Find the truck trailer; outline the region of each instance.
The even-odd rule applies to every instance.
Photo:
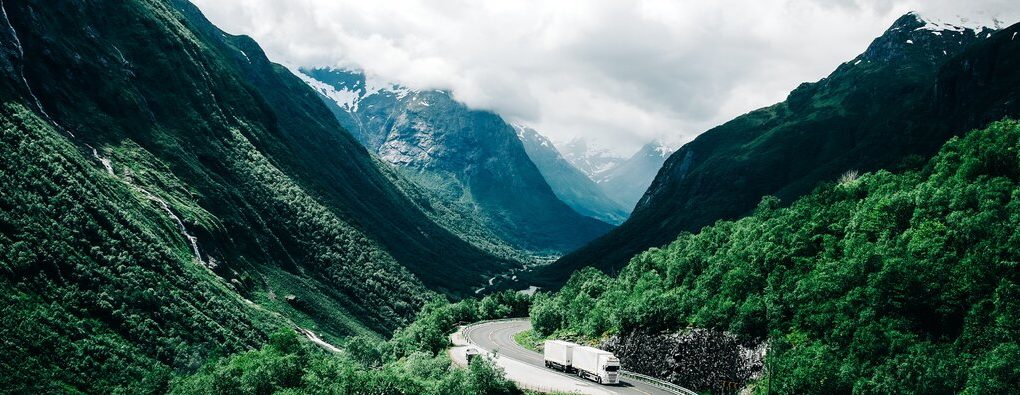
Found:
[[[577,371],[578,376],[602,384],[618,384],[620,379],[620,361],[615,355],[607,351],[585,346],[574,346],[571,358],[572,368]]]
[[[566,372],[573,372],[572,361],[573,349],[580,346],[570,342],[559,340],[550,340],[545,342],[544,351],[545,367],[551,368]]]

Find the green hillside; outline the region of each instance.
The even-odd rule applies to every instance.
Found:
[[[850,173],[781,209],[777,198],[767,196],[750,216],[735,222],[720,221],[696,234],[684,234],[663,249],[652,249],[635,257],[616,280],[590,268],[575,275],[558,294],[537,300],[530,313],[538,331],[548,334],[557,330],[597,337],[607,333],[675,331],[687,327],[711,328],[736,334],[747,341],[769,340],[768,366],[772,373],[758,388],[761,392],[830,394],[845,393],[1010,393],[1020,381],[1020,272],[1020,145],[1020,122],[1004,121],[949,141],[922,170],[895,174],[885,171],[858,176]]]
[[[1007,116],[1020,116],[1016,87],[1020,72],[1020,42],[1011,39],[1020,27],[1016,25],[998,32],[965,29],[934,32],[923,28],[926,22],[913,13],[900,18],[860,56],[839,66],[833,73],[818,82],[801,84],[784,102],[745,114],[705,132],[670,156],[628,220],[618,228],[569,255],[537,274],[535,281],[548,286],[559,286],[576,269],[590,265],[610,273],[618,272],[630,257],[648,248],[665,245],[683,231],[694,232],[721,219],[734,219],[750,213],[764,195],[774,195],[787,202],[809,192],[821,182],[834,180],[848,170],[906,169],[928,158],[950,137]]]
[[[377,338],[407,323],[437,293],[456,296],[470,293],[492,276],[520,264],[481,250],[429,219],[418,196],[413,202],[337,122],[311,89],[281,66],[270,63],[252,39],[221,33],[187,1],[136,0],[100,2],[0,1],[0,126],[0,289],[4,301],[0,321],[0,388],[14,392],[138,392],[174,371],[196,369],[212,356],[259,347],[280,327],[309,327],[333,342],[353,334]]]

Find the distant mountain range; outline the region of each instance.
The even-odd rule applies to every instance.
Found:
[[[620,224],[630,213],[619,203],[609,198],[600,186],[565,159],[550,140],[532,128],[523,125],[513,124],[518,136],[522,142],[527,153],[550,185],[558,197],[581,214],[599,219],[612,224]]]
[[[622,162],[627,159],[625,156],[615,154],[606,149],[590,143],[588,139],[582,136],[560,144],[558,148],[565,160],[582,172],[597,183],[603,178],[603,174],[617,166]]]
[[[480,219],[493,234],[514,247],[542,255],[558,255],[568,252],[609,231],[613,227],[595,217],[619,222],[620,210],[576,193],[565,193],[571,203],[582,210],[577,211],[560,199],[528,154],[514,127],[492,112],[471,109],[453,99],[449,93],[439,90],[417,91],[391,84],[376,83],[358,71],[334,69],[301,69],[305,81],[317,90],[338,120],[370,151],[446,201],[460,206]],[[554,178],[558,186],[563,186],[560,178]],[[562,194],[571,187],[558,188]]]
[[[612,232],[536,273],[535,281],[552,287],[563,283],[576,269],[590,265],[614,273],[639,252],[668,243],[681,232],[694,232],[720,219],[737,218],[750,212],[765,195],[775,195],[786,203],[814,189],[820,182],[832,182],[846,172],[912,167],[936,151],[947,139],[999,119],[1020,114],[1017,53],[1016,26],[998,34],[990,28],[975,29],[930,21],[912,13],[900,18],[861,55],[839,66],[833,73],[818,82],[801,84],[784,102],[751,112],[706,132],[670,156],[628,220]]]
[[[618,156],[605,149],[593,145],[586,138],[578,137],[560,145],[560,149],[565,160],[585,174],[598,185],[602,192],[617,204],[623,207],[628,215],[650,184],[666,159],[673,151],[661,142],[653,141],[643,146],[635,153],[628,157]]]
[[[643,146],[638,152],[600,173],[597,182],[601,189],[612,199],[627,208],[628,213],[633,209],[650,185],[663,164],[673,151],[659,142],[653,142]]]

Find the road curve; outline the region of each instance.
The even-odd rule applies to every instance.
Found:
[[[495,352],[501,360],[505,358],[528,367],[528,373],[520,375],[513,374],[509,370],[514,369],[516,364],[499,364],[507,369],[509,377],[518,376],[527,377],[528,384],[540,387],[551,388],[557,383],[562,386],[563,382],[568,381],[575,386],[574,390],[585,393],[602,394],[649,395],[665,395],[674,393],[646,383],[623,379],[619,385],[605,386],[580,378],[573,374],[568,374],[545,368],[542,354],[529,350],[516,343],[513,335],[532,328],[529,320],[524,320],[496,321],[474,325],[464,328],[463,335],[468,342],[487,353]]]

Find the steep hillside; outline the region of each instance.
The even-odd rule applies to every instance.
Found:
[[[666,333],[690,333],[689,327],[724,331],[752,344],[768,340],[766,381],[759,382],[757,393],[813,394],[881,393],[885,394],[1012,393],[1020,379],[1020,234],[1020,123],[1004,121],[950,140],[922,170],[894,174],[884,170],[855,177],[849,174],[837,183],[828,183],[783,209],[772,196],[762,200],[752,215],[735,222],[720,221],[696,234],[684,234],[662,249],[654,248],[635,257],[616,280],[590,268],[575,275],[557,295],[536,300],[531,310],[532,322],[544,335],[558,330],[595,338],[612,332],[627,337]],[[662,354],[647,374],[681,378],[689,365],[704,367],[707,361],[686,355],[681,367]],[[747,382],[722,370],[713,382],[690,376],[679,384],[707,392],[719,381]],[[621,363],[628,366],[628,358],[640,356],[623,354]]]
[[[417,91],[372,81],[359,72],[334,69],[301,70],[309,84],[317,89],[338,120],[382,160],[400,168],[403,175],[428,188],[448,201],[460,204],[479,217],[496,235],[517,248],[543,254],[561,254],[572,250],[611,229],[609,224],[579,214],[559,200],[526,153],[513,128],[494,113],[469,109],[442,91]]]
[[[564,202],[580,214],[599,219],[607,223],[618,224],[626,219],[627,211],[619,204],[610,199],[595,182],[564,159],[551,141],[530,127],[515,124],[513,126],[529,157],[533,161],[556,195]]]
[[[2,291],[0,387],[17,392],[136,392],[152,378],[155,383],[171,369],[192,369],[215,353],[239,351],[262,344],[275,327],[298,325],[317,331],[329,339],[355,334],[378,336],[406,323],[435,292],[465,295],[492,275],[517,264],[480,251],[433,222],[380,169],[377,162],[334,120],[315,92],[285,69],[269,62],[251,38],[227,35],[210,24],[188,1],[135,0],[99,2],[6,0],[0,22],[0,156],[0,287]]]
[[[601,173],[596,181],[601,189],[612,199],[629,210],[633,209],[650,185],[663,164],[673,151],[657,142],[652,142],[644,146],[637,152],[630,157],[607,170]]]
[[[909,166],[932,154],[949,137],[1006,115],[1016,114],[1017,47],[1020,43],[1010,37],[1018,29],[1017,25],[998,33],[931,24],[912,13],[899,18],[888,31],[874,41],[862,55],[838,67],[830,76],[817,82],[802,84],[781,103],[749,113],[708,131],[670,156],[629,220],[614,231],[558,261],[537,275],[547,285],[561,284],[577,267],[592,266],[612,272],[619,269],[633,255],[651,246],[661,246],[686,230],[693,232],[720,219],[733,218],[747,214],[764,195],[774,195],[786,202],[811,190],[821,181],[833,180],[845,172]]]

